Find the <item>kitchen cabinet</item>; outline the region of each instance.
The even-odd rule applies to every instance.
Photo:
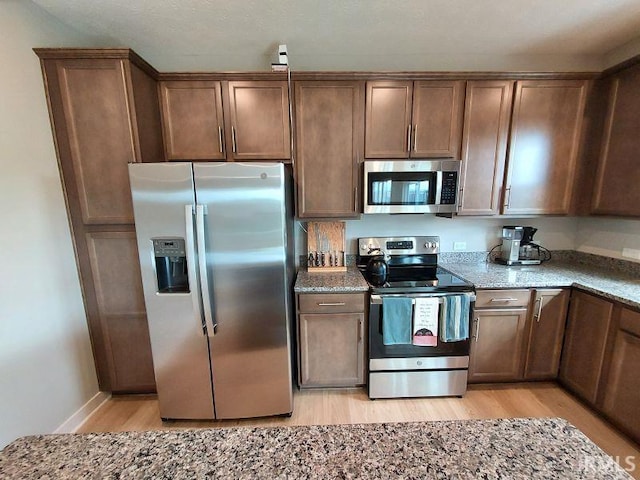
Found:
[[[503,207],[503,214],[569,214],[580,142],[582,121],[588,82],[579,80],[533,80],[517,82],[515,90]]]
[[[163,159],[162,139],[156,79],[157,72],[131,51],[126,49],[85,50],[81,49],[35,49],[41,61],[51,121],[80,278],[100,390],[116,392],[152,392],[155,388],[148,329],[142,298],[127,167],[130,162],[159,161]]]
[[[210,81],[177,80],[159,82],[166,155],[168,160],[221,160],[236,161],[259,160],[285,160],[290,158],[291,143],[290,134],[288,85],[286,81]]]
[[[298,337],[299,387],[347,387],[365,384],[365,293],[338,293],[336,294],[298,294]]]
[[[616,332],[608,374],[608,380],[604,389],[603,412],[629,434],[633,437],[636,442],[640,441],[640,417],[638,413],[640,409],[640,378],[637,374],[640,370],[640,313],[623,307],[620,314],[619,326]]]
[[[640,216],[640,163],[638,159],[638,151],[640,151],[640,136],[637,129],[640,124],[640,64],[618,73],[606,80],[609,96],[594,192],[591,213],[598,214],[629,216]]]
[[[599,297],[575,290],[572,292],[560,369],[560,380],[569,390],[575,393],[595,406],[598,396],[601,377],[607,351],[607,344],[612,322],[613,303]]]
[[[410,158],[460,158],[460,146],[464,101],[464,81],[450,80],[429,80],[425,81],[367,81],[366,104],[366,127],[365,158],[405,159]]]
[[[500,213],[500,202],[502,193],[513,89],[514,81],[468,81],[466,87],[462,145],[462,160],[458,215],[495,215]]]
[[[557,378],[563,342],[570,293],[569,289],[535,289],[533,295],[533,300],[528,331],[528,336],[524,374],[524,380],[548,380]]]
[[[514,381],[520,379],[522,374],[525,344],[525,331],[530,294],[529,290],[483,290],[477,292],[477,296],[472,329],[469,370],[469,383],[481,382]]]
[[[297,217],[302,218],[353,218],[359,216],[360,208],[359,192],[360,178],[360,166],[364,145],[364,83],[356,81],[295,81],[295,159],[297,194]]]

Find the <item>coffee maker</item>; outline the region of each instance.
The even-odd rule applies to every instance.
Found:
[[[537,230],[536,228],[528,226],[504,226],[502,230],[502,239],[501,252],[500,256],[495,259],[496,262],[506,265],[536,265],[541,263],[539,246],[533,243],[533,237]]]

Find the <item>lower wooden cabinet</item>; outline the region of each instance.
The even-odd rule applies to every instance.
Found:
[[[612,320],[613,303],[593,295],[573,290],[562,355],[560,371],[560,380],[568,389],[592,404],[596,404],[601,377],[607,351],[607,343]]]
[[[557,378],[565,330],[565,326],[570,293],[569,289],[535,289],[528,333],[528,343],[524,371],[524,380],[548,380]]]
[[[365,294],[298,294],[298,379],[300,387],[346,387],[365,384],[365,344],[366,340],[365,319]]]
[[[640,369],[640,313],[625,308],[621,310],[619,326],[615,334],[615,339],[608,371],[608,379],[604,391],[602,411],[638,442],[640,441],[640,391],[640,377],[638,373]]]
[[[469,382],[515,381],[521,376],[525,327],[527,316],[527,308],[506,308],[504,309],[480,309],[475,311],[471,346],[469,372]]]

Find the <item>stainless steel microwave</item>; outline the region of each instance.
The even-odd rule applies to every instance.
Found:
[[[392,214],[405,213],[457,213],[457,205],[460,171],[460,160],[446,160],[369,160],[364,162],[364,214],[371,214],[388,213]]]

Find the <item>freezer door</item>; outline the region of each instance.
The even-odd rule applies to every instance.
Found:
[[[204,327],[195,246],[195,201],[191,163],[164,164],[130,164],[129,168],[143,287],[149,327],[160,412],[161,418],[182,419],[215,419],[207,337]],[[186,263],[187,286],[183,276],[180,288],[162,288],[164,284],[172,284],[165,277],[177,274],[173,269],[180,268]],[[167,275],[158,275],[158,269],[167,264]],[[156,261],[157,255],[166,255],[166,263]],[[179,259],[183,254],[186,262]]]
[[[214,336],[209,334],[216,418],[242,418],[292,413],[292,391],[289,326],[290,295],[286,272],[287,249],[285,172],[283,164],[258,164],[226,163],[222,164],[194,164],[194,177],[197,203],[204,206],[204,226],[207,252],[206,261],[212,307],[213,323],[217,325]]]

